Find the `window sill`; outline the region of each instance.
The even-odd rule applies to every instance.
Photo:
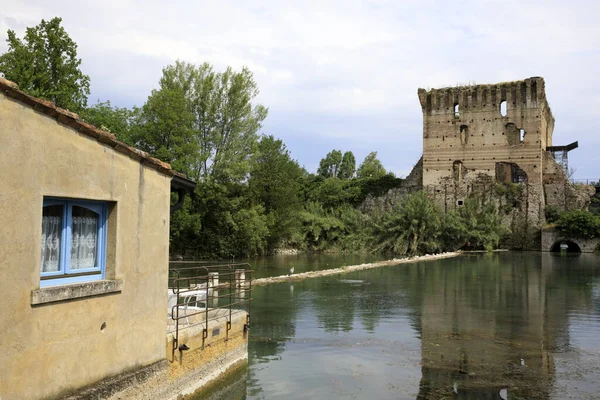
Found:
[[[121,278],[116,280],[104,280],[81,283],[42,288],[31,291],[31,305],[39,305],[49,303],[95,296],[113,293],[117,293],[122,291],[123,282]]]

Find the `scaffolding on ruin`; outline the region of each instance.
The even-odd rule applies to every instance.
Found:
[[[576,141],[564,146],[549,146],[545,149],[550,152],[557,163],[561,165],[564,171],[567,176],[569,175],[568,158],[568,152],[578,147],[578,142]]]

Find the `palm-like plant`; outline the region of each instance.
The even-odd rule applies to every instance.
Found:
[[[400,203],[394,207],[390,213],[383,214],[375,224],[375,236],[379,238],[379,243],[374,250],[402,255],[413,255],[437,251],[439,247],[440,219],[439,213],[434,204],[423,192],[418,192],[408,196]]]

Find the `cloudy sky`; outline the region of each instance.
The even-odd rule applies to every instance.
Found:
[[[248,66],[254,73],[261,90],[259,101],[270,108],[263,132],[282,138],[296,159],[309,170],[315,171],[320,159],[331,149],[352,150],[360,162],[369,151],[377,151],[385,167],[399,175],[406,175],[420,156],[422,120],[416,89],[453,86],[459,83],[491,83],[537,76],[545,77],[547,94],[556,120],[553,144],[566,144],[579,139],[580,148],[570,153],[570,164],[577,169],[576,178],[596,178],[600,176],[598,157],[600,146],[600,25],[598,19],[600,4],[597,0],[501,0],[407,0],[235,1],[171,0],[36,1],[4,0],[0,11],[0,38],[5,39],[7,29],[14,29],[21,37],[26,27],[38,24],[40,20],[60,16],[67,31],[79,46],[79,56],[83,59],[82,70],[91,77],[91,101],[108,100],[119,106],[142,105],[160,77],[162,67],[179,59],[194,63],[209,62],[219,68]],[[8,48],[2,39],[0,53]]]

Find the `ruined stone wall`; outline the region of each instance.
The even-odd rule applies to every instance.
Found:
[[[447,210],[457,208],[476,185],[480,185],[483,177],[487,176],[496,181],[526,183],[527,215],[534,225],[542,222],[544,202],[542,182],[543,160],[546,146],[551,144],[554,125],[554,119],[546,99],[544,78],[530,78],[525,80],[497,84],[426,90],[419,89],[418,94],[423,114],[423,184],[426,191],[431,194],[441,208]]]
[[[596,190],[593,185],[577,184],[571,182],[565,172],[561,165],[557,163],[549,152],[544,152],[543,159],[543,179],[545,199],[545,204],[564,211],[568,211],[586,209],[589,207],[591,199],[594,195]]]
[[[408,194],[419,191],[423,189],[423,157],[421,157],[415,165],[400,187],[391,189],[384,196],[376,196],[368,195],[364,202],[360,205],[359,209],[364,212],[367,212],[375,209],[381,211],[388,211],[392,209],[394,205],[401,201]]]

